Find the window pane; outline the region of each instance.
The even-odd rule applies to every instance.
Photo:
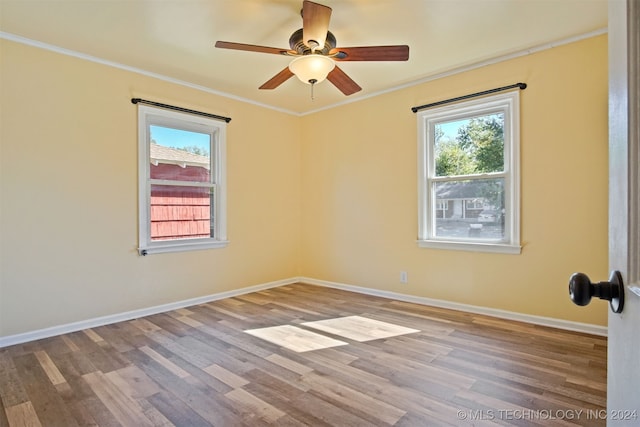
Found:
[[[210,182],[210,165],[211,139],[209,134],[200,133],[158,126],[150,125],[150,179],[157,179],[198,182]]]
[[[434,132],[435,176],[453,176],[504,171],[504,113],[495,113],[460,120],[441,122],[434,125]]]
[[[500,240],[504,238],[505,223],[504,218],[504,178],[494,178],[496,179],[464,180],[434,183],[435,199],[435,235],[439,238],[450,238],[492,240]]]
[[[206,238],[213,237],[212,211],[214,199],[214,192],[211,188],[151,185],[151,204],[150,208],[151,234],[151,241],[196,238]]]

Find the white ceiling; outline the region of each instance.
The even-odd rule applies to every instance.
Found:
[[[604,31],[607,25],[607,0],[315,0],[333,9],[329,30],[337,37],[337,47],[401,44],[410,45],[410,59],[406,62],[340,62],[340,67],[364,89],[347,98],[327,81],[316,85],[314,101],[310,97],[310,87],[293,77],[275,90],[258,90],[259,86],[288,65],[290,59],[284,56],[214,48],[214,43],[219,40],[289,49],[289,35],[303,26],[300,14],[301,0],[0,0],[0,30],[4,38],[37,42],[174,79],[221,93],[291,112],[303,114],[428,79],[455,70]]]

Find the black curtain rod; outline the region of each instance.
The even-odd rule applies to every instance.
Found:
[[[158,107],[173,110],[206,117],[211,118],[218,120],[222,120],[228,123],[231,121],[231,118],[198,111],[175,106],[159,103],[152,101],[146,100],[139,98],[132,98],[131,101],[134,105],[135,104],[141,103]]]
[[[517,83],[511,85],[492,89],[476,93],[471,94],[449,99],[411,108],[412,112],[416,113],[417,111],[428,108],[462,100],[485,95],[506,90],[518,87],[522,90],[526,89],[527,84],[523,83]]]

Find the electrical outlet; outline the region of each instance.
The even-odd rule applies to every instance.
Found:
[[[400,283],[407,284],[408,282],[408,273],[405,271],[401,271],[400,274]]]

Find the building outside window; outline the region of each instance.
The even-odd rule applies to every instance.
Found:
[[[226,246],[225,129],[226,123],[178,112],[139,105],[139,252],[144,255],[155,253],[202,249]]]
[[[515,91],[418,112],[419,156],[419,245],[423,247],[515,253],[520,253],[519,205],[519,93]]]

